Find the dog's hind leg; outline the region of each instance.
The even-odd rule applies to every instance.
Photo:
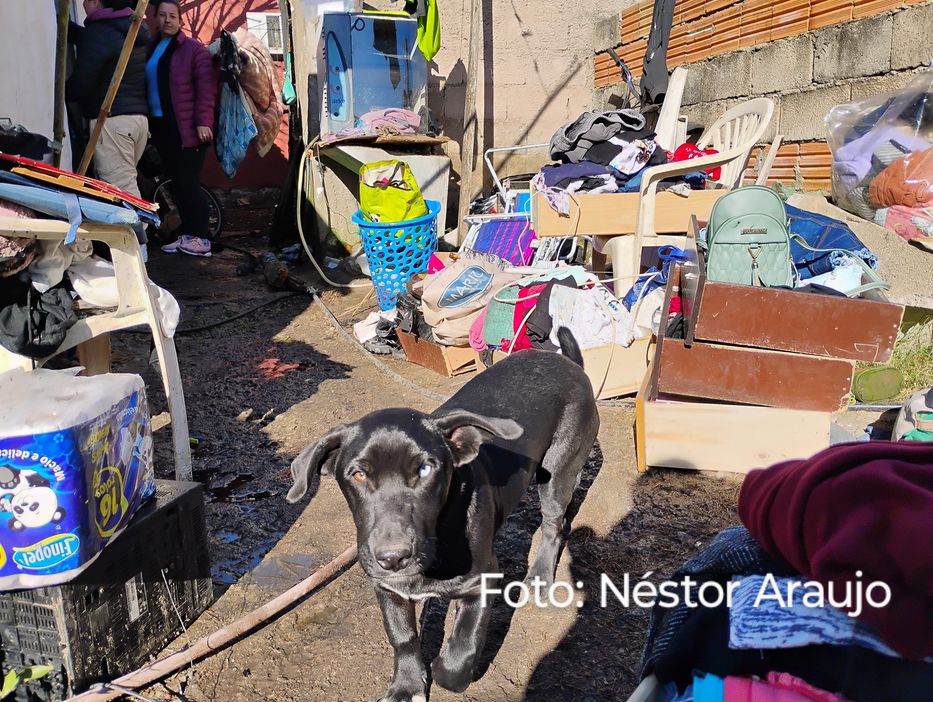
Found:
[[[527,581],[531,582],[537,577],[549,587],[553,582],[561,547],[566,514],[581,476],[582,470],[592,447],[592,442],[583,442],[570,456],[553,444],[546,454],[539,473],[538,488],[542,519],[536,555],[528,572]]]
[[[417,629],[415,604],[383,590],[377,586],[376,593],[382,613],[386,634],[395,655],[393,680],[387,692],[380,698],[378,702],[427,702],[426,668],[421,656],[421,646]]]

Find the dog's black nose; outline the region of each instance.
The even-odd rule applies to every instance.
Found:
[[[386,570],[395,571],[401,570],[409,564],[412,556],[412,549],[410,545],[398,545],[393,545],[377,550],[374,554],[376,559],[380,566]]]

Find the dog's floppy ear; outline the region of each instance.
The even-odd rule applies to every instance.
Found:
[[[510,419],[487,417],[463,410],[458,410],[434,419],[436,426],[444,435],[454,458],[455,466],[465,465],[473,460],[477,455],[481,444],[492,436],[510,440],[519,438],[523,433],[522,426]]]
[[[347,425],[340,425],[328,431],[315,443],[310,445],[301,452],[291,464],[291,472],[293,479],[293,485],[286,496],[287,502],[294,503],[304,496],[308,489],[308,479],[313,469],[319,475],[331,475],[333,471],[333,465],[336,453],[343,442],[348,430]]]

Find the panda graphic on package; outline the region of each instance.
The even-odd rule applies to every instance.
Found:
[[[59,523],[65,518],[65,510],[59,506],[57,496],[47,480],[34,471],[14,468],[8,465],[0,465],[0,511],[12,514],[9,525],[13,531],[21,531],[25,529],[42,527],[50,523]]]

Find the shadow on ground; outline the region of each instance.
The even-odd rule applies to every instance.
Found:
[[[603,702],[609,700],[625,700],[637,685],[641,654],[646,635],[650,611],[633,606],[624,608],[607,589],[607,607],[601,607],[601,586],[603,574],[622,592],[626,573],[633,584],[648,572],[653,583],[663,579],[696,553],[713,536],[723,529],[738,523],[736,508],[738,483],[691,472],[655,470],[640,478],[634,485],[635,505],[631,512],[613,528],[606,538],[598,538],[590,528],[574,529],[566,546],[571,558],[571,580],[584,583],[579,596],[585,604],[578,609],[574,625],[558,644],[538,663],[527,686],[524,699],[528,702]]]
[[[209,259],[154,254],[148,266],[151,278],[177,296],[183,312],[176,340],[194,452],[194,478],[205,487],[213,578],[219,593],[255,567],[301,514],[303,507],[287,505],[283,497],[291,483],[278,444],[270,438],[266,426],[293,406],[315,396],[322,381],[347,379],[351,367],[331,360],[309,344],[283,336],[281,332],[312,303],[308,296],[285,297],[268,289],[258,275],[237,277],[235,269],[249,259],[231,250]],[[158,415],[167,409],[157,366],[148,364],[149,337],[144,334],[117,334],[113,346],[120,370],[140,373],[146,381],[154,426],[159,427]],[[174,463],[169,426],[155,431],[156,471],[159,477],[173,477]],[[268,299],[271,305],[231,323],[226,320]],[[311,557],[305,562],[284,565],[308,573],[321,564]],[[188,336],[182,330],[218,324]]]

